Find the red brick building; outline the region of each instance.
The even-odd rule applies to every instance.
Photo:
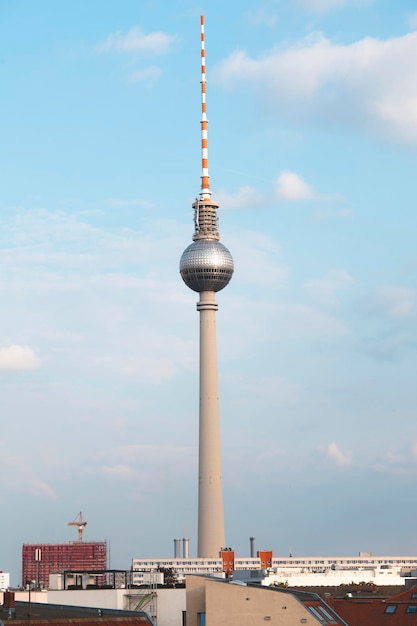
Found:
[[[62,572],[66,570],[80,571],[85,570],[107,570],[107,542],[77,542],[46,544],[22,544],[22,586],[25,587],[29,581],[37,588],[47,588],[49,584],[49,575],[54,572]]]

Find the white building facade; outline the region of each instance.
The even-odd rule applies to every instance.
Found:
[[[0,591],[5,591],[9,588],[10,584],[10,575],[11,574],[0,571]]]
[[[30,599],[32,603],[47,603],[57,605],[66,605],[98,608],[103,612],[103,620],[105,617],[105,609],[132,610],[145,611],[157,626],[183,626],[183,616],[186,606],[186,593],[185,588],[161,588],[145,587],[141,589],[106,589],[58,590],[32,591]],[[16,591],[15,596],[16,601],[29,601],[29,591]]]
[[[358,582],[372,582],[377,585],[405,584],[405,577],[410,575],[412,570],[417,570],[417,556],[374,556],[370,553],[359,553],[358,557],[276,557],[272,559],[272,566],[267,570],[270,583],[265,584],[272,584],[279,580],[293,586],[330,585],[348,584],[353,581]],[[221,559],[186,558],[160,559],[142,558],[134,558],[132,562],[132,584],[139,584],[144,572],[149,572],[161,568],[173,568],[177,573],[179,582],[183,581],[187,575],[194,574],[218,576],[223,576]],[[240,578],[239,571],[259,571],[263,569],[258,557],[246,557],[234,559],[235,578]]]

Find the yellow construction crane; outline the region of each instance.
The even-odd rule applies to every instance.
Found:
[[[76,517],[74,521],[68,523],[68,525],[73,526],[77,526],[78,528],[78,541],[82,542],[83,538],[83,532],[84,528],[87,524],[87,521],[83,521],[82,513],[81,511],[77,517]]]

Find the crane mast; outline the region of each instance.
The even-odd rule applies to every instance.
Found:
[[[83,541],[83,532],[84,528],[87,524],[87,521],[84,521],[82,516],[82,512],[80,512],[77,517],[73,521],[68,523],[68,525],[73,526],[77,526],[78,528],[78,541],[81,542]]]

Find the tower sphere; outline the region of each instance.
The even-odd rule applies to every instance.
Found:
[[[186,285],[195,292],[211,291],[218,292],[227,286],[233,274],[234,268],[233,259],[231,254],[225,246],[217,240],[209,239],[199,239],[187,247],[183,253],[180,260],[180,273]]]

